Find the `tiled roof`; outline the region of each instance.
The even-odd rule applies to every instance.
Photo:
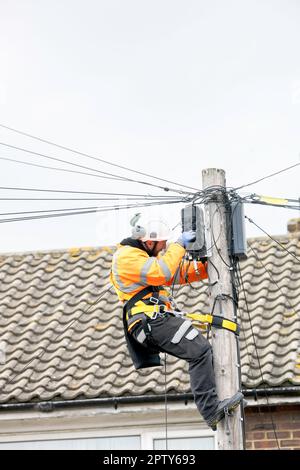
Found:
[[[123,396],[128,395],[163,394],[165,385],[164,370],[162,367],[135,371],[127,352],[122,330],[121,309],[113,289],[105,293],[96,305],[94,303],[107,286],[113,248],[93,249],[81,249],[61,251],[0,255],[0,403],[37,401],[41,400]],[[243,329],[240,336],[241,342],[242,378],[244,387],[257,387],[262,384],[260,366],[262,370],[264,382],[267,386],[300,385],[300,320],[299,316],[300,292],[300,264],[270,239],[254,239],[249,240],[259,259],[249,249],[249,259],[241,264],[251,324],[249,319],[243,293],[240,297],[240,311]],[[170,393],[181,393],[190,392],[186,362],[167,356],[167,388]],[[191,312],[197,303],[197,309],[208,312],[208,297],[205,286],[199,284],[195,290],[188,286],[181,286],[177,298],[178,304]],[[281,237],[280,242],[300,258],[300,240],[295,237]],[[256,348],[253,341],[252,330],[256,340]]]

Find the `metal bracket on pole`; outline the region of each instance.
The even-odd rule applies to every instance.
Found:
[[[228,435],[230,434],[229,421],[230,416],[232,416],[232,413],[227,409],[229,408],[225,408],[224,411],[225,416],[224,417],[224,421],[225,431],[226,435]]]

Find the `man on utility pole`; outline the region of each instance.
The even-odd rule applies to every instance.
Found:
[[[217,271],[220,279],[210,287],[210,298],[212,313],[234,321],[234,303],[231,280],[231,269],[229,255],[229,244],[228,237],[232,230],[227,226],[226,209],[225,172],[220,169],[209,168],[202,171],[203,187],[207,195],[205,208],[208,222],[208,230],[211,236],[211,243],[208,249],[212,252],[208,259],[208,270],[209,278],[214,282]],[[233,394],[239,387],[238,359],[236,337],[233,333],[224,329],[212,328],[212,340],[214,363],[217,391],[220,399]],[[242,426],[240,409],[236,409],[233,415],[220,422],[217,429],[218,435],[218,446],[219,450],[243,449]]]
[[[140,213],[131,220],[132,236],[122,240],[113,257],[111,275],[111,281],[123,306],[123,317],[124,331],[128,349],[136,369],[160,365],[159,352],[165,352],[188,362],[191,386],[197,408],[208,425],[215,431],[218,423],[224,419],[226,412],[238,406],[243,397],[239,391],[221,401],[216,392],[211,346],[204,336],[196,329],[188,318],[189,314],[178,309],[170,293],[164,286],[171,286],[175,283],[183,284],[207,278],[206,265],[200,260],[193,265],[187,260],[183,260],[188,245],[196,239],[196,233],[192,231],[183,231],[177,241],[166,246],[170,231],[166,223],[161,220],[139,221]]]

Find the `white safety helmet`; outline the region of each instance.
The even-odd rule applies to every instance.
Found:
[[[142,241],[165,241],[169,239],[171,235],[170,229],[166,222],[161,219],[153,219],[143,222],[139,225],[138,221],[141,215],[137,213],[131,221],[131,225],[133,225],[132,233],[132,237],[136,239],[140,239]]]

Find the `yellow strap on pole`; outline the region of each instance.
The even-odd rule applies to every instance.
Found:
[[[288,204],[288,200],[283,198],[279,198],[266,196],[259,196],[259,200],[263,202],[271,204],[286,205]]]
[[[237,323],[234,322],[225,318],[208,314],[188,313],[185,316],[195,322],[205,323],[219,328],[223,328],[238,334],[238,330],[239,330]]]
[[[226,329],[230,330],[234,332],[237,330],[237,324],[229,320],[224,319],[222,323],[222,326]]]

